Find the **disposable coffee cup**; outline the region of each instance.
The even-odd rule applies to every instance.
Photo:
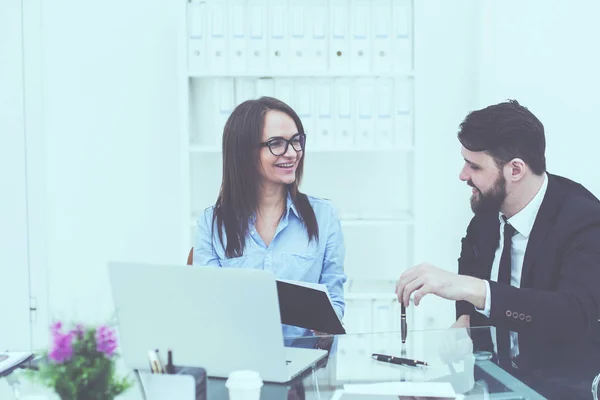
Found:
[[[262,386],[263,386],[263,382],[258,373],[254,371],[246,370],[238,370],[230,373],[225,385],[228,389],[230,400],[259,400]]]

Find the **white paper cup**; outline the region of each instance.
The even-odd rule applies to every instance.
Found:
[[[258,373],[254,371],[246,370],[238,370],[230,373],[225,385],[228,389],[230,400],[259,400],[261,389],[263,385],[263,382]]]

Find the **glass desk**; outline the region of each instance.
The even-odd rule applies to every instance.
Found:
[[[261,399],[330,399],[335,400],[392,399],[427,399],[431,397],[415,397],[370,395],[360,396],[344,393],[345,385],[385,382],[449,382],[456,393],[465,396],[456,398],[473,399],[558,399],[564,400],[585,399],[599,400],[593,397],[592,388],[594,377],[600,373],[600,364],[593,368],[594,376],[588,371],[580,376],[573,372],[573,365],[562,365],[558,368],[550,368],[548,372],[540,370],[524,370],[516,368],[503,368],[499,366],[494,353],[474,349],[471,337],[495,334],[495,328],[479,327],[478,328],[419,331],[409,331],[406,343],[402,345],[400,332],[364,334],[355,334],[287,339],[286,346],[329,349],[329,356],[300,377],[285,385],[265,383],[261,393]],[[385,354],[428,362],[428,367],[409,367],[373,360],[370,355],[374,353]],[[207,393],[209,399],[227,398],[225,379],[209,378]]]
[[[381,399],[426,399],[430,397],[416,397],[350,394],[343,389],[349,385],[388,382],[448,382],[460,398],[471,399],[593,399],[592,386],[594,379],[600,372],[600,364],[588,373],[573,373],[573,365],[562,365],[560,370],[552,369],[551,375],[544,372],[500,368],[493,353],[475,350],[471,336],[489,334],[494,328],[480,328],[419,331],[409,331],[406,343],[402,345],[400,332],[290,338],[286,339],[286,346],[327,349],[329,353],[327,357],[292,381],[285,384],[264,383],[261,392],[261,399],[302,399],[363,400],[368,398]],[[371,353],[378,353],[420,360],[429,363],[427,367],[411,367],[373,360]],[[206,384],[207,390],[205,400],[228,399],[228,391],[225,385],[226,379],[209,378]],[[134,387],[118,400],[142,399],[140,387]],[[21,392],[27,394],[26,383],[21,378]],[[2,379],[0,384],[6,385],[7,379]],[[54,399],[50,394],[47,399]]]
[[[383,399],[387,396],[357,395],[351,395],[344,392],[345,385],[385,382],[449,382],[457,394],[463,394],[465,399],[541,399],[545,398],[533,389],[498,366],[491,353],[481,352],[474,352],[471,339],[466,329],[449,329],[451,330],[410,331],[406,343],[402,345],[400,332],[310,337],[304,337],[286,340],[288,346],[310,348],[323,348],[329,350],[329,356],[318,364],[287,385],[264,383],[261,394],[261,399],[330,399],[334,400],[375,398]],[[373,360],[370,356],[374,353],[384,354],[425,361],[430,365],[424,367],[411,367]],[[208,382],[208,398],[227,398],[227,390],[224,385],[225,379],[210,378]],[[475,329],[489,331],[489,327]],[[398,396],[386,397],[398,399]],[[410,400],[416,397],[405,397]]]

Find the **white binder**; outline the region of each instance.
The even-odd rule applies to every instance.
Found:
[[[246,12],[245,0],[229,0],[228,5],[228,12],[229,28],[228,32],[229,40],[228,46],[229,64],[229,72],[233,74],[245,73],[247,70],[247,24],[248,20]]]
[[[351,56],[351,70],[355,73],[366,73],[370,72],[371,55],[370,14],[370,9],[369,2],[365,0],[351,0],[350,46]]]
[[[207,8],[205,2],[193,1],[195,2],[188,3],[187,33],[188,31],[188,65],[189,71],[193,74],[200,73],[205,69],[206,57],[206,35],[207,31],[206,26],[206,12]]]
[[[304,68],[307,72],[313,72],[317,73],[327,71],[328,67],[328,50],[327,46],[328,30],[328,11],[327,2],[320,0],[306,0],[306,4],[310,18],[307,19],[307,35],[308,45],[306,61]]]
[[[375,144],[378,149],[392,148],[394,145],[394,128],[393,124],[394,100],[394,80],[390,78],[377,78],[375,83],[377,96],[376,97],[376,110],[377,115],[375,119]]]
[[[315,99],[314,103],[315,107],[315,131],[317,138],[315,139],[316,145],[319,149],[327,149],[331,150],[335,144],[335,139],[332,112],[332,101],[331,80],[327,79],[320,79],[315,81]]]
[[[374,79],[368,78],[356,79],[356,136],[355,134],[357,148],[364,149],[368,149],[373,148],[375,143],[374,128],[374,108],[373,110],[375,95]]]
[[[256,83],[255,79],[249,78],[235,78],[235,107],[246,100],[255,99],[256,97]]]
[[[294,96],[294,80],[285,78],[274,78],[275,84],[275,97],[295,109]]]
[[[304,132],[312,138],[316,136],[314,133],[315,129],[315,120],[313,112],[313,101],[314,101],[312,80],[308,79],[297,79],[295,85],[295,91],[294,108],[300,118],[304,128]]]
[[[395,123],[397,135],[397,144],[401,147],[409,147],[413,145],[412,119],[413,119],[412,110],[412,101],[413,97],[412,92],[412,79],[401,79],[396,81],[396,118]]]
[[[216,100],[217,114],[216,123],[214,129],[215,134],[218,139],[218,143],[220,143],[225,125],[234,108],[234,86],[232,78],[220,78],[215,81],[216,84],[213,98]]]
[[[268,65],[271,72],[276,74],[289,72],[289,54],[288,21],[288,9],[286,0],[271,0],[269,5],[268,38]]]
[[[336,146],[343,149],[350,149],[354,147],[355,143],[354,139],[353,118],[353,110],[352,103],[353,99],[352,94],[352,79],[348,78],[335,79],[335,93],[334,97],[335,105],[335,118],[334,120],[336,136]]]
[[[348,71],[350,60],[349,47],[348,0],[330,0],[330,32],[329,36],[330,40],[329,51],[329,68],[331,73],[340,73]]]
[[[308,42],[307,27],[309,24],[310,17],[307,13],[308,10],[304,0],[290,0],[287,16],[289,23],[289,47],[290,71],[294,73],[302,73],[307,71],[308,55]]]
[[[253,73],[263,73],[267,68],[267,24],[268,18],[266,0],[248,0],[249,28],[247,46],[247,62],[248,72]]]
[[[411,9],[409,0],[394,0],[392,7],[394,37],[393,38],[394,45],[393,47],[394,59],[393,63],[395,72],[405,72],[412,71],[413,61],[412,63],[411,28],[410,22],[411,18]]]
[[[222,74],[228,72],[228,54],[227,41],[228,23],[226,1],[213,0],[207,4],[208,12],[207,59],[206,58],[208,72],[214,74]]]
[[[372,5],[372,20],[371,18],[372,37],[371,71],[378,73],[388,73],[392,72],[392,45],[391,14],[392,9],[390,0],[373,0]]]
[[[273,97],[275,96],[274,78],[259,78],[256,82],[256,97],[259,98],[264,96]]]

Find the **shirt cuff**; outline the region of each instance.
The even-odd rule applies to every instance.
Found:
[[[490,285],[488,280],[485,280],[486,286],[485,306],[483,310],[480,309],[476,307],[475,306],[475,310],[480,313],[489,318],[491,306]]]

